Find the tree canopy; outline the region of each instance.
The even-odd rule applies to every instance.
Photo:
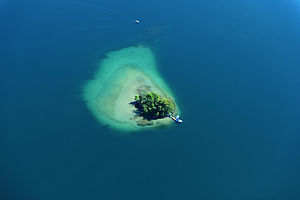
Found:
[[[168,114],[172,114],[175,110],[175,106],[174,102],[170,99],[169,98],[161,97],[156,93],[152,92],[150,92],[141,94],[135,96],[135,100],[134,102],[135,106],[138,110],[138,113],[146,119],[157,119],[166,117]]]

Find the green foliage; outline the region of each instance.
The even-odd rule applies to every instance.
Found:
[[[151,93],[140,94],[135,96],[135,105],[138,109],[141,115],[145,118],[150,119],[154,119],[163,118],[167,116],[167,114],[173,113],[175,109],[175,106],[173,101],[167,98],[161,97],[157,94],[153,92],[149,92]]]

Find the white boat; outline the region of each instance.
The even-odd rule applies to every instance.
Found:
[[[181,123],[184,121],[180,119],[179,120],[179,115],[178,115],[175,117],[173,117],[173,116],[169,114],[168,117],[169,117],[176,123]]]

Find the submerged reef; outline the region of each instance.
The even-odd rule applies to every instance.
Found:
[[[175,114],[179,111],[175,101],[174,96],[169,88],[158,72],[156,66],[154,55],[150,49],[142,46],[130,47],[107,53],[105,58],[100,62],[98,71],[95,74],[94,78],[90,80],[84,85],[83,92],[83,98],[89,109],[99,122],[112,128],[123,131],[133,131],[146,130],[152,128],[166,127],[174,122],[165,115],[172,113]]]

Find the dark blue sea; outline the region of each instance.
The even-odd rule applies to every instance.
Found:
[[[7,200],[100,200],[266,200],[300,200],[300,0],[226,0],[179,1],[103,0],[0,0],[0,200]],[[106,52],[140,44],[150,47],[155,54],[159,71],[173,91],[180,107],[183,124],[160,130],[126,135],[99,124],[87,108],[81,97],[83,84],[92,78]],[[136,19],[141,20],[140,24],[132,23]]]

